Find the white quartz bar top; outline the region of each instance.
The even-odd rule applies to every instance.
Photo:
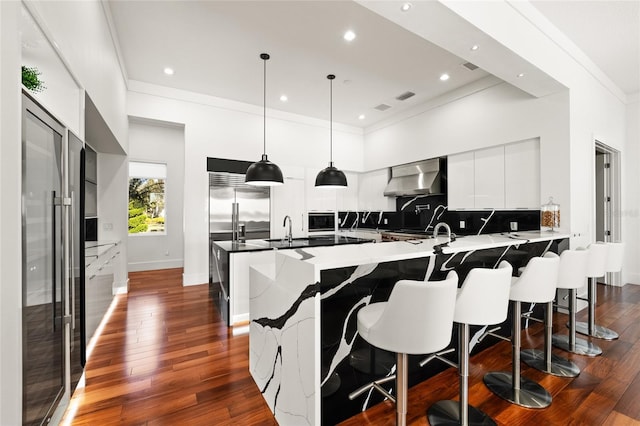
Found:
[[[432,256],[435,255],[434,246],[445,243],[447,238],[443,236],[438,238],[352,245],[306,248],[278,252],[285,256],[296,258],[313,265],[318,269],[329,269],[357,265],[395,261]],[[561,232],[537,231],[526,231],[524,232],[478,235],[458,237],[455,241],[442,248],[443,254],[503,247],[541,241],[546,241],[569,238],[569,234]]]

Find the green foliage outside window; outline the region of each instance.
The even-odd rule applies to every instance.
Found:
[[[164,187],[165,183],[164,179],[138,178],[130,178],[129,183],[129,215],[128,228],[130,234],[137,233],[141,233],[164,232],[165,228],[164,212],[165,214]]]

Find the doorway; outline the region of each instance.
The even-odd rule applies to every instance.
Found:
[[[594,200],[595,206],[595,241],[611,242],[620,241],[621,232],[620,227],[620,152],[596,140],[595,145],[595,196]],[[604,278],[604,284],[621,286],[621,274],[619,273],[607,273]]]

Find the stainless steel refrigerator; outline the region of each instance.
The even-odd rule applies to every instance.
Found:
[[[218,304],[222,315],[229,324],[228,312],[229,290],[228,252],[223,260],[215,256],[212,243],[216,241],[243,241],[253,239],[265,239],[270,237],[270,191],[268,187],[256,187],[245,184],[245,175],[225,172],[211,172],[209,176],[209,256],[210,284],[212,293],[218,294]]]
[[[82,237],[80,233],[80,208],[82,197],[81,190],[83,143],[27,94],[23,92],[22,149],[22,275],[23,392],[23,424],[34,425],[47,424],[66,391],[71,394],[82,371],[80,359],[83,348],[74,337],[82,325],[79,306],[82,302],[78,298],[84,276]],[[64,362],[68,352],[71,364]]]

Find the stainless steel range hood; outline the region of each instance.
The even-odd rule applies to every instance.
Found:
[[[384,196],[408,196],[428,194],[441,194],[444,190],[442,182],[446,168],[441,167],[441,159],[436,158],[398,166],[391,167],[391,178],[384,191]]]

